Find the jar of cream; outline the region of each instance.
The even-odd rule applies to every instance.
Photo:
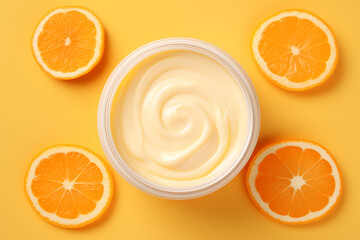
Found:
[[[109,78],[101,96],[98,113],[98,129],[101,143],[107,157],[117,172],[132,185],[146,192],[159,197],[174,199],[188,199],[202,196],[217,190],[231,180],[244,166],[251,155],[257,141],[260,125],[259,105],[253,85],[244,71],[234,59],[220,49],[208,43],[194,39],[182,38],[170,38],[156,41],[139,48],[129,55],[118,65]]]

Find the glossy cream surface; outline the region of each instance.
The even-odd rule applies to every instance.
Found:
[[[151,57],[145,60],[132,70],[121,83],[117,90],[112,106],[111,123],[112,135],[120,155],[130,168],[139,175],[152,182],[163,186],[180,187],[187,187],[203,183],[227,170],[235,161],[243,148],[248,126],[248,120],[245,100],[241,87],[226,68],[208,56],[190,51],[168,51]]]

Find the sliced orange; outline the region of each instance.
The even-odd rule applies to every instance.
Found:
[[[270,81],[282,88],[295,91],[300,91],[309,89],[319,85],[328,79],[333,72],[336,66],[338,58],[338,47],[333,33],[327,24],[318,17],[308,12],[301,10],[287,10],[274,15],[262,22],[258,27],[253,35],[251,47],[253,55],[257,64]]]
[[[57,145],[46,149],[38,154],[32,162],[26,175],[25,184],[25,189],[28,197],[34,209],[47,221],[55,225],[68,228],[77,228],[88,224],[99,218],[104,212],[108,206],[112,197],[113,189],[112,178],[109,171],[102,160],[98,156],[86,149],[82,147],[74,145]]]
[[[318,144],[309,141],[301,140],[286,140],[268,145],[259,151],[254,157],[247,172],[246,183],[249,195],[254,203],[261,212],[274,220],[284,223],[292,224],[307,223],[318,219],[324,216],[332,209],[339,198],[342,187],[341,179],[338,167],[328,151]]]
[[[90,11],[81,7],[64,7],[55,9],[49,13],[41,20],[34,33],[32,41],[32,48],[35,58],[43,70],[55,78],[64,80],[77,78],[87,73],[93,69],[101,59],[104,48],[104,30],[98,18]]]

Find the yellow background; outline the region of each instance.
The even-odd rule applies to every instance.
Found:
[[[0,8],[0,213],[0,239],[150,239],[353,239],[360,236],[359,218],[360,212],[360,140],[360,66],[360,2],[356,0],[274,0],[270,1],[238,0],[142,0],[113,1],[101,0],[86,1],[34,0],[2,1]],[[343,175],[344,189],[340,203],[330,215],[317,223],[301,226],[288,226],[273,222],[262,215],[251,202],[245,190],[244,171],[226,186],[215,193],[199,199],[183,201],[165,200],[148,195],[133,187],[112,170],[115,181],[115,193],[112,204],[103,218],[93,225],[77,230],[67,230],[50,225],[41,219],[30,206],[23,190],[24,176],[30,160],[41,150],[50,145],[62,143],[74,143],[88,147],[105,158],[99,142],[96,119],[98,103],[102,89],[108,77],[117,64],[129,53],[144,44],[157,39],[176,36],[198,38],[214,44],[231,54],[246,70],[253,82],[259,97],[262,112],[260,143],[283,137],[302,138],[317,141],[329,149],[336,159]],[[264,79],[252,58],[249,47],[251,35],[256,25],[264,18],[278,11],[291,8],[299,8],[313,12],[324,19],[332,28],[338,40],[340,55],[338,66],[332,78],[326,83],[316,89],[302,93],[294,93],[279,89]],[[87,7],[97,14],[106,29],[106,46],[103,59],[94,71],[77,81],[61,81],[52,79],[42,71],[33,58],[29,47],[32,33],[42,16],[52,9],[63,5],[78,5]]]

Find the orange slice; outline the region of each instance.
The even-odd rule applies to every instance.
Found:
[[[88,224],[94,221],[100,217],[109,205],[113,191],[112,179],[109,171],[102,160],[98,156],[82,147],[74,145],[57,145],[46,149],[38,154],[32,162],[27,172],[25,182],[25,189],[28,197],[34,209],[47,221],[55,225],[68,228],[77,228]]]
[[[338,200],[342,189],[340,173],[336,164],[329,152],[319,145],[312,142],[301,140],[287,140],[271,144],[265,147],[257,153],[250,164],[247,174],[246,181],[248,192],[253,202],[261,212],[272,219],[283,223],[294,224],[305,223],[313,221],[322,217],[330,211]]]
[[[32,48],[35,58],[43,70],[55,78],[64,80],[77,78],[87,73],[93,69],[101,59],[104,48],[104,30],[99,20],[93,13],[86,9],[79,7],[65,7],[55,9],[49,13],[41,20],[34,33],[32,41]]]
[[[257,64],[270,81],[276,85],[287,90],[300,91],[309,89],[319,85],[328,79],[333,72],[336,66],[338,58],[338,47],[334,35],[328,25],[318,17],[308,12],[300,10],[289,10],[278,13],[262,22],[258,27],[253,35],[251,47],[253,55]]]

